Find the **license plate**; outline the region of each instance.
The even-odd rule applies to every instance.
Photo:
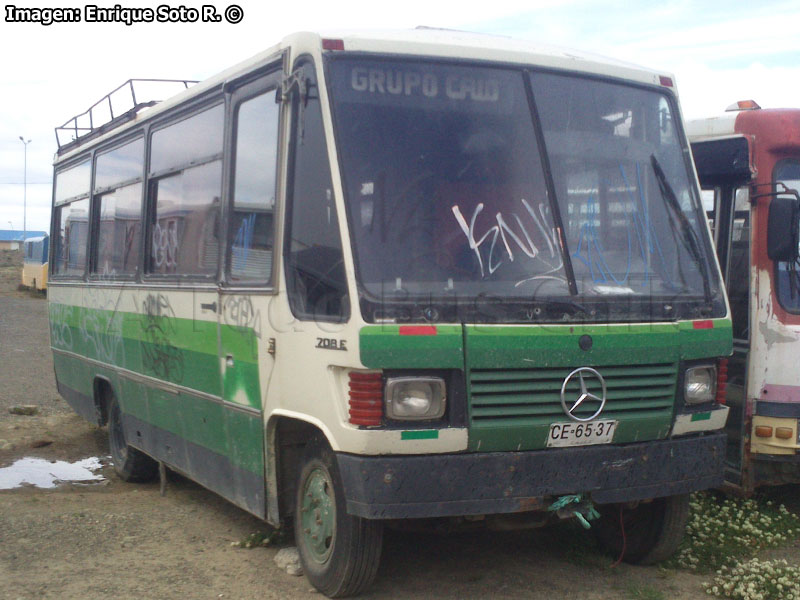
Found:
[[[563,422],[551,424],[546,447],[556,447],[579,446],[611,443],[617,423],[616,419],[586,422]]]

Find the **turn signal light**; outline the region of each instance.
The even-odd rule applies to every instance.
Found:
[[[368,426],[380,426],[383,416],[383,378],[381,372],[364,372],[350,371],[349,376],[349,422],[355,425]]]
[[[731,105],[726,108],[726,112],[732,112],[744,110],[754,110],[762,108],[753,100],[743,100],[735,103]]]
[[[772,437],[773,433],[773,428],[770,426],[760,426],[755,426],[755,435],[758,437]]]
[[[792,439],[793,435],[793,430],[788,427],[777,427],[775,430],[775,437],[782,439]]]
[[[725,404],[726,400],[726,391],[728,372],[728,358],[723,358],[718,360],[717,381],[715,401],[718,404]]]

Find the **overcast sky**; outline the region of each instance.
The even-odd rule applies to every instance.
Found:
[[[800,107],[800,3],[795,0],[714,0],[710,1],[672,0],[664,3],[603,0],[493,0],[473,3],[412,0],[385,3],[361,0],[270,2],[247,0],[193,2],[185,0],[172,2],[171,6],[213,4],[221,15],[233,1],[245,10],[240,24],[165,23],[119,24],[62,23],[48,26],[5,22],[6,9],[0,22],[0,55],[3,63],[0,96],[0,229],[23,228],[23,145],[18,136],[30,139],[27,161],[27,230],[49,230],[52,158],[56,148],[54,129],[129,78],[164,78],[203,79],[270,46],[289,33],[299,30],[411,28],[425,25],[504,35],[599,53],[675,74],[685,119],[721,114],[727,106],[741,99],[755,99],[763,108]],[[163,3],[133,0],[98,1],[99,6],[155,7]],[[13,4],[24,7],[62,6],[83,9],[83,4],[17,1]]]

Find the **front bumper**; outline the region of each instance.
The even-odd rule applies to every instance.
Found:
[[[588,494],[598,504],[639,500],[687,493],[722,485],[726,434],[717,432],[699,436],[613,446],[609,445],[516,452],[471,453],[415,456],[366,456],[337,453],[338,465],[343,482],[348,514],[371,519],[418,518],[523,512],[547,507],[551,496],[580,493]]]

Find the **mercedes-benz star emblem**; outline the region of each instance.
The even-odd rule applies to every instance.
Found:
[[[562,408],[569,418],[575,421],[583,422],[590,421],[598,416],[603,409],[606,402],[606,384],[604,379],[597,370],[589,367],[581,367],[572,371],[565,379],[561,387],[561,400]],[[595,412],[587,417],[580,417],[574,414],[575,412],[587,402],[592,402],[599,403],[599,406]],[[580,386],[580,390],[577,396],[571,399],[568,408],[567,393],[568,384],[576,377]],[[586,379],[591,378],[599,380],[602,388],[602,398],[588,390]]]

